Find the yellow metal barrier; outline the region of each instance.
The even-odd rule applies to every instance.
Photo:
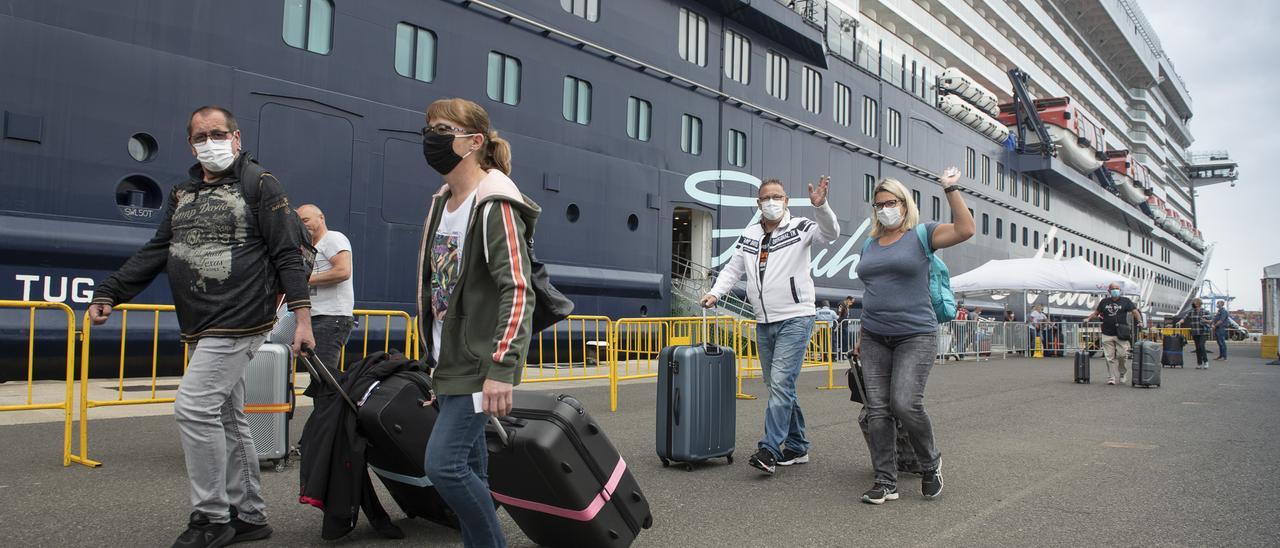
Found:
[[[91,400],[89,392],[92,323],[86,311],[83,318],[81,348],[79,428],[79,455],[69,455],[67,460],[91,467],[99,467],[102,463],[88,458],[88,437],[87,426],[89,409],[99,407],[164,403],[173,403],[174,397],[157,397],[157,380],[160,313],[174,311],[174,305],[123,304],[113,307],[113,317],[119,317],[120,328],[119,358],[117,372],[117,397],[113,400]],[[150,312],[152,316],[151,367],[149,398],[124,399],[125,388],[124,383],[129,312]],[[189,352],[189,345],[182,343],[182,368],[185,373]]]
[[[522,383],[608,379],[612,377],[611,340],[613,321],[606,316],[578,316],[574,315],[536,335],[531,344],[521,376]]]
[[[709,317],[692,316],[684,317],[622,318],[614,322],[610,346],[611,361],[610,388],[611,410],[616,411],[618,399],[618,382],[657,377],[657,358],[660,351],[666,346],[691,344],[708,341],[727,348],[738,348],[738,323],[734,318],[725,316]]]
[[[0,412],[15,411],[63,409],[64,419],[63,466],[69,466],[72,435],[72,420],[74,401],[74,359],[76,326],[75,313],[63,303],[36,301],[22,301],[0,300],[0,308],[28,309],[28,337],[26,389],[25,404],[0,405]],[[65,360],[66,366],[65,389],[62,400],[57,402],[34,402],[34,374],[36,319],[36,310],[54,310],[62,312],[66,318],[65,343]]]
[[[828,375],[828,385],[817,387],[822,390],[846,388],[835,384],[835,363],[833,347],[833,327],[830,322],[818,321],[807,346],[802,368],[826,368]],[[740,320],[737,339],[739,344],[737,350],[739,368],[737,398],[742,399],[756,399],[756,397],[742,391],[743,379],[762,378],[762,371],[757,343],[757,322],[753,320]]]

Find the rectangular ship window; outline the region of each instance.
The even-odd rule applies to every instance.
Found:
[[[517,105],[520,97],[521,64],[518,59],[495,51],[490,51],[488,59],[488,69],[487,94],[490,99],[510,105]]]
[[[778,53],[772,51],[768,51],[766,57],[766,91],[772,96],[785,101],[788,97],[788,59],[784,56]]]
[[[590,122],[592,88],[590,82],[571,76],[565,76],[563,86],[564,93],[562,109],[564,118],[568,121],[587,126]]]
[[[887,144],[890,146],[901,146],[901,113],[891,108],[887,108]]]
[[[822,89],[821,73],[812,68],[805,66],[802,71],[803,73],[803,78],[802,82],[803,86],[802,95],[803,107],[810,112],[817,114],[821,113]]]
[[[730,129],[729,131],[727,158],[730,164],[739,167],[745,167],[746,163],[746,134],[738,130]]]
[[[425,82],[432,82],[435,74],[436,56],[436,35],[430,30],[406,23],[398,23],[396,31],[395,58],[395,70],[399,75]]]
[[[869,97],[864,96],[862,108],[862,130],[865,136],[875,138],[877,135],[877,126],[878,106],[877,101]]]
[[[851,90],[846,86],[838,82],[834,82],[834,106],[833,110],[835,123],[846,128],[851,125]]]
[[[702,150],[702,120],[695,116],[688,114],[683,114],[681,122],[681,151],[694,155],[700,155]]]
[[[599,12],[599,0],[560,0],[562,8],[567,12],[591,22],[598,22]]]
[[[708,23],[706,18],[686,8],[680,8],[679,13],[678,49],[681,58],[699,66],[706,66],[707,36]]]
[[[642,141],[649,141],[650,137],[651,123],[651,114],[652,106],[650,102],[636,97],[629,97],[628,102],[628,122],[627,131],[629,137]]]
[[[326,56],[331,52],[332,46],[334,7],[332,0],[285,0],[282,35],[285,42],[290,46]]]
[[[726,28],[724,32],[724,46],[725,50],[724,71],[725,76],[743,84],[750,84],[750,54],[751,44],[749,39],[744,36]]]

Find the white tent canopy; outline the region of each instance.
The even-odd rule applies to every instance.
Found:
[[[976,294],[1006,291],[1103,293],[1111,283],[1119,283],[1124,294],[1133,295],[1140,293],[1140,286],[1132,280],[1096,267],[1081,256],[1069,259],[1058,260],[1047,258],[992,260],[968,272],[951,278],[951,288],[955,294]]]

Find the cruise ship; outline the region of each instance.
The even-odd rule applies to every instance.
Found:
[[[193,164],[183,127],[194,106],[219,103],[237,114],[247,149],[282,180],[294,203],[316,203],[353,244],[357,306],[412,311],[418,242],[428,198],[442,181],[422,161],[419,132],[427,104],[437,98],[466,96],[482,104],[514,151],[514,181],[544,209],[537,230],[537,254],[580,313],[624,317],[681,314],[754,215],[755,190],[764,178],[784,180],[796,214],[807,215],[806,185],[831,174],[830,201],[840,217],[841,237],[812,257],[818,300],[862,293],[854,271],[868,225],[870,190],[878,178],[895,177],[912,189],[924,221],[949,221],[937,175],[948,165],[960,166],[979,232],[971,241],[941,253],[955,275],[995,259],[1075,256],[1142,284],[1141,306],[1154,317],[1175,313],[1201,280],[1213,248],[1196,226],[1195,188],[1236,177],[1229,155],[1189,153],[1192,97],[1135,0],[357,0],[120,1],[18,0],[0,6],[0,110],[4,114],[0,158],[0,299],[49,300],[86,308],[93,287],[153,234],[165,196]],[[1022,312],[1021,300],[1046,303],[1055,317],[1086,315],[1094,295],[1012,293],[968,300]],[[26,318],[5,317],[0,339],[5,355],[25,354]],[[168,303],[169,290],[161,278],[137,302]]]

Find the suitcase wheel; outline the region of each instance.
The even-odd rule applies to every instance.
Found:
[[[642,528],[647,529],[651,528],[653,524],[653,518],[651,514],[646,516],[642,524]]]
[[[727,464],[733,465],[732,464],[734,463],[734,459],[731,453],[730,455],[726,455]]]
[[[690,463],[686,462],[688,463],[684,463],[684,467],[687,472],[691,472],[695,469],[693,463]]]
[[[661,457],[660,458],[663,468],[666,468],[670,466],[670,462],[667,458]]]
[[[273,470],[278,473],[286,471],[288,463],[288,458],[283,458],[281,459],[276,459],[274,462]]]

